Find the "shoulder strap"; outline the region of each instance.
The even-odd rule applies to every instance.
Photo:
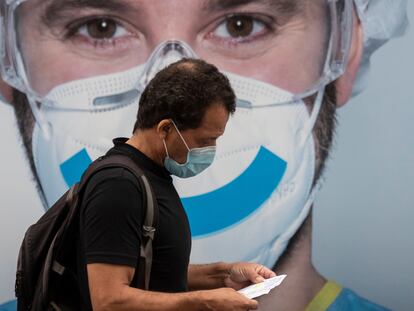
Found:
[[[144,196],[146,204],[146,210],[144,223],[142,229],[143,240],[140,249],[140,260],[138,270],[138,285],[140,288],[147,289],[149,288],[150,275],[152,266],[153,251],[152,244],[158,223],[158,214],[159,214],[157,202],[151,185],[141,168],[128,156],[123,154],[115,154],[111,155],[105,156],[99,158],[92,163],[84,174],[77,190],[81,191],[93,175],[102,169],[116,167],[122,167],[134,174],[144,191]],[[68,199],[70,199],[72,192],[69,192]]]

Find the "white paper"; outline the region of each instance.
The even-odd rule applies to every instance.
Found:
[[[238,291],[250,299],[251,299],[267,294],[273,289],[281,284],[286,277],[288,275],[280,275],[275,277],[267,279],[263,282],[256,284],[251,285],[242,289]]]

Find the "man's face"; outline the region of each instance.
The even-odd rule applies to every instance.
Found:
[[[325,0],[170,0],[166,1],[114,0],[28,0],[18,8],[18,38],[28,79],[33,89],[42,96],[58,85],[73,80],[123,71],[144,63],[158,44],[170,39],[181,40],[187,43],[199,57],[216,65],[219,69],[266,82],[293,93],[300,93],[312,86],[321,74],[325,60],[329,22]]]
[[[171,122],[168,127],[168,133],[165,140],[168,150],[169,156],[179,163],[185,163],[187,160],[188,151],[187,147],[190,149],[212,146],[216,146],[217,139],[224,134],[226,125],[230,115],[222,104],[213,104],[207,109],[200,125],[200,126],[195,129],[189,129],[178,132],[174,125]],[[165,157],[164,151],[162,156]]]
[[[76,0],[28,0],[18,7],[18,39],[26,75],[32,89],[40,96],[46,96],[52,90],[64,83],[85,78],[117,73],[144,64],[157,45],[170,39],[180,40],[187,43],[198,57],[217,65],[219,69],[270,84],[292,93],[300,93],[314,85],[321,76],[327,52],[330,27],[326,0],[227,0],[223,1],[207,0],[176,0],[164,1],[114,0],[101,1],[97,0],[82,1]],[[335,103],[333,85],[330,90],[332,100],[325,104],[316,125],[317,163],[316,177],[319,175],[331,143],[334,119],[334,109]],[[19,125],[32,167],[35,172],[32,154],[32,141],[33,121],[25,96],[15,92],[15,107]],[[306,101],[311,111],[313,101]]]

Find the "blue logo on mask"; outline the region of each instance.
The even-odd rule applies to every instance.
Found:
[[[284,175],[288,164],[282,159],[262,146],[253,161],[242,174],[226,185],[209,193],[191,197],[181,198],[190,222],[192,237],[204,237],[228,229],[244,220],[260,208],[278,186]],[[61,172],[65,180],[69,187],[79,180],[84,171],[92,161],[85,148],[61,165]]]
[[[92,162],[92,160],[85,149],[82,150],[60,165],[61,173],[67,185],[70,187],[81,179],[83,173],[88,167]]]
[[[209,193],[182,199],[183,204],[190,221],[192,237],[202,237],[228,229],[232,226],[236,225],[257,211],[264,202],[268,199],[279,184],[287,168],[287,163],[264,147],[261,147],[254,160],[242,174],[226,185]]]

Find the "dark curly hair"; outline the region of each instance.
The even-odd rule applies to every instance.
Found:
[[[236,100],[234,92],[231,87],[229,81],[215,66],[198,59],[192,59],[184,58],[177,62],[170,65],[158,72],[155,76],[149,83],[143,92],[140,99],[137,120],[134,127],[134,131],[152,128],[164,119],[172,119],[180,130],[194,129],[199,127],[206,111],[212,104],[218,104],[223,105],[230,114],[234,113],[236,106]]]

